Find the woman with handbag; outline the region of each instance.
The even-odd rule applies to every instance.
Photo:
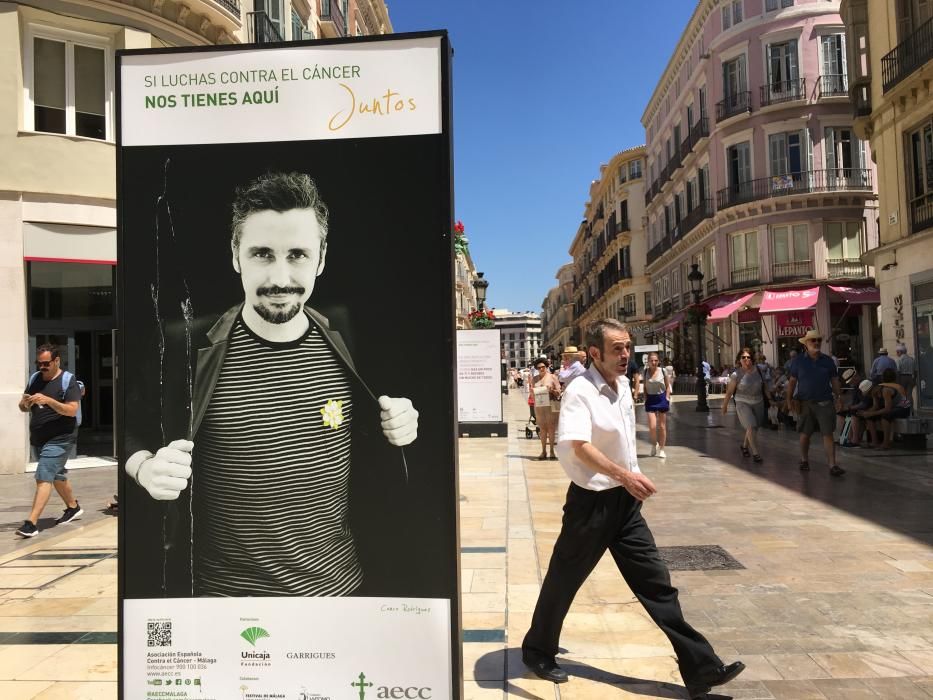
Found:
[[[558,414],[551,406],[560,399],[561,391],[558,379],[550,370],[545,360],[541,359],[534,364],[538,374],[533,380],[532,393],[534,400],[534,410],[542,446],[542,451],[537,460],[557,459],[554,449],[556,438],[556,428],[558,420]]]
[[[647,367],[644,372],[636,377],[635,396],[640,396],[641,382],[644,381],[645,399],[645,410],[647,415],[649,428],[649,438],[652,444],[651,455],[666,458],[665,450],[667,433],[666,420],[670,405],[671,383],[670,378],[661,366],[658,354],[653,352],[649,354]]]
[[[740,448],[744,457],[751,455],[756,463],[762,462],[757,443],[757,432],[766,420],[765,400],[771,401],[770,390],[760,370],[753,362],[753,356],[750,348],[743,348],[737,355],[738,366],[730,377],[722,405],[722,414],[726,415],[730,398],[735,397],[736,412],[740,423],[745,430],[745,435]]]

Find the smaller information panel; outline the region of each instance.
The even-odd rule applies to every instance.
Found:
[[[457,330],[458,391],[458,418],[460,422],[502,422],[500,329],[487,329],[485,330]]]
[[[311,598],[302,600],[300,618],[296,617],[294,602],[284,598],[218,599],[124,600],[124,640],[125,646],[124,695],[133,699],[194,698],[201,700],[269,700],[281,698],[426,698],[444,700],[450,699],[449,646],[437,642],[448,637],[451,610],[445,600],[402,598]]]

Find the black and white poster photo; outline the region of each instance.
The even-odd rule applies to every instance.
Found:
[[[272,144],[131,150],[124,163],[137,174],[132,217],[137,240],[127,239],[124,260],[135,273],[124,280],[127,309],[123,369],[126,386],[124,464],[128,476],[126,525],[150,546],[128,550],[127,590],[142,595],[219,596],[433,595],[447,588],[455,574],[450,505],[432,494],[453,492],[452,446],[446,419],[453,415],[451,373],[443,342],[424,342],[427,324],[435,323],[434,338],[440,340],[451,314],[434,290],[448,272],[432,233],[443,221],[428,195],[444,199],[440,186],[398,178],[371,164],[432,160],[428,137],[361,141],[354,150],[359,168],[335,144]],[[417,299],[422,313],[392,308],[392,299]],[[436,262],[411,274],[411,258],[430,259],[433,244]],[[257,167],[253,156],[277,151],[289,153]],[[415,212],[407,204],[415,194],[424,211]]]

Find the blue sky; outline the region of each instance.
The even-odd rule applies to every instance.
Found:
[[[645,142],[640,118],[653,89],[694,8],[695,0],[582,0],[575,2],[512,0],[484,4],[472,0],[390,0],[389,9],[395,32],[447,29],[455,52],[453,65],[456,217],[465,223],[475,265],[490,281],[487,305],[540,312],[542,299],[554,284],[557,267],[570,260],[568,249],[582,216],[590,182],[598,176],[598,167],[618,151]]]

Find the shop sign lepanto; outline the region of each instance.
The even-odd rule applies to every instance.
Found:
[[[443,32],[241,48],[119,51],[117,60],[120,337],[119,446],[121,468],[120,569],[120,698],[279,699],[402,697],[441,699],[460,697],[455,380],[449,91],[449,44]],[[423,300],[419,315],[384,305],[386,297]],[[421,337],[437,340],[426,353]]]
[[[786,337],[799,338],[804,336],[807,331],[814,328],[813,311],[796,311],[776,313],[777,337]]]

